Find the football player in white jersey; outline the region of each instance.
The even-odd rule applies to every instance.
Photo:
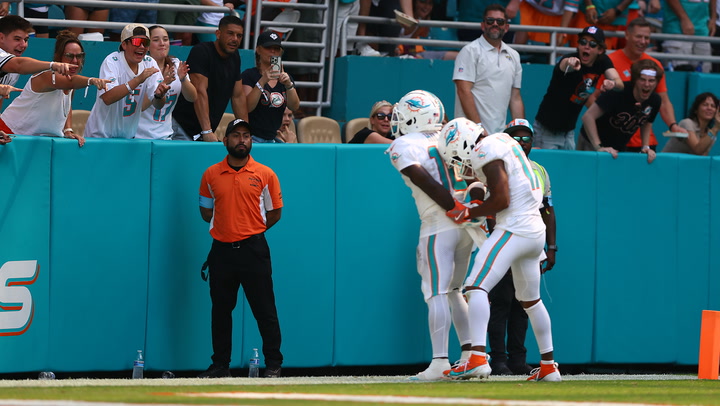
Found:
[[[157,64],[151,57],[146,55],[150,41],[148,28],[135,23],[126,25],[121,34],[120,50],[112,53],[106,57],[101,66],[99,77],[111,80],[105,91],[98,91],[96,101],[93,106],[84,131],[84,137],[109,138],[135,138],[141,114],[141,112],[152,105],[157,109],[162,109],[166,102],[166,95],[169,87]]]
[[[169,56],[170,42],[168,33],[164,27],[156,25],[149,27],[151,43],[149,47],[149,54],[163,71],[163,75],[169,82],[170,88],[166,95],[166,104],[160,109],[150,107],[142,112],[137,132],[136,138],[147,139],[170,140],[174,133],[172,126],[172,113],[181,94],[190,102],[195,102],[197,92],[188,75],[189,68],[186,62]]]
[[[495,228],[487,240],[474,255],[473,265],[465,284],[469,312],[472,341],[472,355],[468,361],[446,371],[446,376],[453,379],[465,379],[473,377],[487,378],[491,372],[486,353],[486,339],[490,308],[488,293],[511,267],[517,297],[528,315],[541,353],[541,368],[527,380],[546,381],[561,381],[561,377],[553,358],[553,349],[550,317],[540,297],[540,270],[538,265],[545,245],[545,226],[539,212],[542,201],[542,187],[529,161],[518,142],[505,133],[498,133],[477,139],[474,133],[465,131],[458,134],[462,142],[471,143],[478,141],[471,154],[465,155],[461,150],[459,156],[450,159],[448,163],[465,170],[469,162],[476,177],[488,186],[489,198],[477,206],[463,210],[456,202],[456,208],[447,212],[448,216],[459,222],[482,216],[495,216],[496,222]]]
[[[411,380],[432,381],[447,379],[442,372],[451,366],[448,359],[448,344],[450,327],[454,324],[463,352],[461,359],[469,358],[470,340],[467,316],[467,305],[459,291],[466,275],[473,242],[470,234],[447,217],[444,212],[455,207],[454,193],[466,189],[465,182],[457,179],[452,170],[447,168],[437,148],[437,142],[444,115],[444,107],[436,96],[426,91],[416,90],[405,95],[394,107],[391,123],[392,131],[396,138],[386,152],[390,155],[391,163],[400,173],[406,185],[411,189],[421,220],[419,243],[417,249],[417,267],[422,280],[421,286],[429,311],[428,317],[433,355],[433,360],[427,369],[410,378]]]

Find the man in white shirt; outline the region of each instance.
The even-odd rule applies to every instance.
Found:
[[[465,117],[476,123],[482,123],[483,127],[490,133],[503,131],[506,121],[506,113],[509,106],[513,118],[524,118],[524,105],[520,92],[522,73],[519,54],[502,41],[503,36],[508,30],[509,24],[504,7],[496,4],[487,7],[481,25],[484,35],[462,48],[455,61],[453,77],[456,86],[455,117]]]

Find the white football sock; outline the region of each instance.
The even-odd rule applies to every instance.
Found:
[[[428,310],[428,318],[433,357],[434,358],[448,357],[448,347],[449,333],[451,325],[451,319],[448,299],[446,295],[443,294],[434,296],[427,300]]]
[[[473,346],[486,346],[487,329],[490,315],[490,306],[488,298],[488,293],[481,289],[474,289],[467,292],[468,300],[469,316],[469,324],[471,333],[472,343]]]
[[[453,324],[457,334],[461,346],[472,343],[470,333],[469,324],[468,307],[467,303],[464,299],[462,293],[458,290],[454,290],[447,294],[450,306]]]
[[[528,315],[531,324],[539,349],[540,354],[544,354],[553,350],[551,324],[551,320],[546,308],[541,299],[539,302],[525,310]]]

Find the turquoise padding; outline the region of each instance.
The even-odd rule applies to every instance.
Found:
[[[53,140],[52,176],[51,245],[51,308],[54,314],[50,326],[50,367],[55,370],[84,371],[100,368],[114,370],[131,368],[135,350],[144,348],[147,304],[149,214],[150,192],[151,143],[134,140],[107,140],[89,139],[83,148],[79,148],[75,140]]]
[[[336,288],[335,365],[387,365],[425,362],[431,358],[427,320],[427,309],[420,287],[421,280],[416,268],[416,253],[419,231],[419,219],[410,191],[390,162],[389,156],[384,153],[387,145],[343,145],[337,147],[337,203]]]
[[[720,229],[720,214],[717,210],[717,202],[720,202],[720,182],[716,182],[720,177],[720,158],[713,156],[711,166],[710,201],[712,209],[708,218],[709,228],[711,232],[709,240],[710,252],[710,270],[708,284],[707,284],[709,300],[706,309],[709,310],[720,310],[720,273],[711,270],[715,270],[720,269],[720,250],[713,248],[720,246],[720,235],[714,231]]]
[[[36,260],[40,268],[37,278],[33,284],[14,286],[14,290],[25,289],[31,293],[34,311],[31,321],[25,317],[23,325],[26,332],[17,336],[23,329],[10,327],[3,322],[8,317],[18,317],[8,314],[19,310],[0,308],[0,362],[0,369],[24,372],[41,370],[48,367],[48,334],[51,317],[50,308],[50,276],[52,269],[50,258],[50,227],[51,143],[36,137],[17,136],[10,144],[0,147],[0,232],[2,239],[0,246],[0,289],[5,290],[12,279],[8,280],[8,261],[19,261]],[[4,303],[0,302],[0,306],[25,306],[21,303]],[[6,291],[2,297],[7,298]]]
[[[595,337],[594,362],[619,362],[631,358],[641,363],[673,362],[677,355],[668,350],[667,344],[676,341],[678,332],[675,328],[667,328],[670,316],[666,310],[673,308],[681,298],[672,294],[676,285],[673,277],[677,252],[671,248],[677,237],[677,229],[672,218],[677,209],[677,200],[668,197],[678,195],[678,165],[676,157],[661,154],[653,165],[648,165],[644,154],[624,156],[615,160],[608,154],[600,154],[598,161],[597,208],[596,280]],[[663,297],[660,302],[654,302],[653,297]],[[633,328],[640,323],[647,328]]]

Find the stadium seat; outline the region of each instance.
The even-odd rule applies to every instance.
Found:
[[[289,23],[295,23],[299,21],[301,14],[300,10],[289,9],[285,9],[273,19],[274,22]],[[287,41],[293,31],[293,27],[277,27],[269,26],[268,29],[282,35],[282,41]]]
[[[90,110],[72,110],[72,127],[74,130],[75,134],[83,135],[84,129],[87,121],[90,114]]]
[[[298,121],[297,130],[298,141],[301,143],[342,143],[340,128],[339,124],[334,120],[330,118],[319,116],[308,116]]]
[[[370,119],[362,117],[363,118],[356,118],[349,121],[345,124],[344,139],[345,143],[348,143],[358,131],[365,127],[370,127],[369,120]]]
[[[220,142],[225,137],[225,132],[229,123],[235,119],[234,113],[229,113],[225,112],[221,119],[215,132]]]

